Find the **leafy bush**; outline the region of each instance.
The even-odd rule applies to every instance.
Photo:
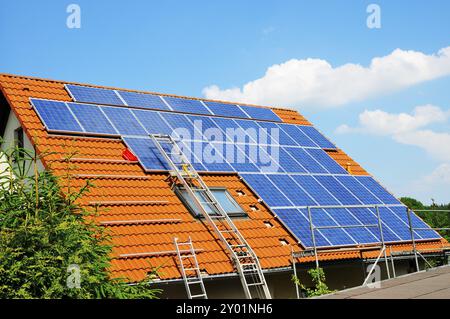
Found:
[[[36,163],[40,160],[32,152],[21,149],[5,151],[2,157],[3,165],[7,169],[0,173],[0,298],[156,298],[160,290],[150,289],[148,281],[129,286],[124,279],[111,279],[108,270],[110,266],[112,245],[110,236],[104,228],[92,222],[95,211],[90,212],[74,203],[94,185],[87,182],[79,191],[63,194],[56,178],[47,171],[38,172]],[[80,281],[74,280],[74,272],[79,269]]]
[[[324,270],[321,268],[314,268],[307,271],[311,278],[315,288],[306,288],[300,281],[297,277],[293,276],[292,278],[295,284],[299,285],[300,287],[305,293],[307,298],[318,296],[335,292],[335,291],[329,289],[325,282],[326,280]]]

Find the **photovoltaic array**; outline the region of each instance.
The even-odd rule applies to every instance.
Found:
[[[374,225],[378,223],[377,213],[381,216],[383,234],[387,242],[411,241],[405,206],[370,176],[352,176],[327,154],[337,147],[312,126],[298,125],[283,123],[273,110],[249,106],[140,93],[66,85],[75,102],[66,102],[31,99],[31,103],[49,132],[121,137],[125,144],[135,154],[146,171],[164,171],[169,169],[150,138],[149,134],[169,134],[175,137],[183,152],[199,172],[238,173],[301,242],[306,247],[312,246],[309,213],[316,228],[315,239],[318,246],[350,246],[380,242],[380,231],[375,227],[338,228],[347,225]],[[413,227],[426,229],[414,231],[417,239],[436,239],[441,237],[414,214],[412,216]],[[317,206],[326,207],[308,209]]]

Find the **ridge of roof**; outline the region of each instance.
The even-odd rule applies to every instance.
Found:
[[[16,74],[4,73],[0,73],[0,76],[4,76],[25,79],[51,82],[61,84],[67,84],[84,86],[103,89],[118,90],[137,93],[158,95],[162,96],[180,98],[184,99],[199,100],[209,102],[214,102],[235,105],[249,106],[261,108],[278,110],[296,112],[298,111],[294,109],[286,107],[276,106],[264,106],[255,104],[238,102],[227,101],[210,99],[197,97],[187,96],[167,93],[163,93],[154,91],[145,91],[132,89],[113,87],[115,86],[104,86],[86,83],[58,80],[51,79],[39,77],[18,75]]]

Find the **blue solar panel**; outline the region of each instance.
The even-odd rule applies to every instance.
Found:
[[[31,99],[32,104],[42,120],[47,129],[51,131],[83,132],[84,132],[83,128],[80,126],[64,102],[53,101],[36,99]]]
[[[240,105],[240,107],[245,113],[249,115],[250,118],[260,120],[264,120],[281,122],[281,119],[270,109],[266,108],[254,107],[250,106]]]
[[[109,107],[101,107],[109,119],[122,136],[130,135],[134,135],[147,136],[148,134],[144,129],[139,123],[138,121],[134,116],[130,109],[125,108]]]
[[[296,146],[298,145],[285,131],[280,129],[280,128],[276,123],[266,122],[255,122],[263,129],[266,134],[270,136],[271,140],[271,144],[281,145],[292,146]]]
[[[322,148],[329,149],[336,149],[336,146],[332,143],[325,137],[315,128],[311,126],[296,126],[304,133],[320,147]]]
[[[274,211],[277,215],[283,222],[302,243],[306,247],[313,247],[313,242],[311,236],[311,232],[308,219],[305,214],[302,210],[294,209],[275,209]],[[319,231],[315,231],[315,240],[317,246],[329,246],[330,244],[326,239]]]
[[[319,182],[323,186],[336,198],[344,205],[361,205],[361,202],[353,195],[346,189],[332,176],[321,175],[323,176],[314,176]]]
[[[436,231],[429,229],[424,230],[420,229],[421,230],[414,230],[415,235],[415,239],[439,239],[440,235]],[[409,222],[407,214],[407,210],[405,206],[401,206],[397,207],[389,207],[393,214],[394,214],[406,224],[409,230]],[[418,217],[415,213],[411,212],[411,223],[413,228],[430,228],[422,219]],[[411,235],[408,236],[411,237]]]
[[[227,161],[217,149],[211,143],[201,142],[195,141],[197,142],[190,142],[189,146],[196,158],[198,158],[203,165],[208,171],[221,172],[234,172],[234,170]]]
[[[222,130],[210,117],[193,115],[186,115],[187,117],[197,130],[202,133],[203,139],[208,141],[225,142],[227,141],[225,134]]]
[[[320,174],[324,173],[328,173],[328,171],[324,168],[312,157],[305,150],[300,148],[296,148],[286,147],[285,150],[298,162],[305,168],[307,172],[312,173],[316,173]]]
[[[182,153],[186,156],[188,160],[195,169],[195,170],[200,171],[208,171],[208,169],[201,163],[201,159],[200,159],[196,157],[191,149],[194,145],[190,142],[188,141],[184,141],[179,143],[180,149]]]
[[[315,229],[316,235],[319,231],[324,237],[326,237],[331,244],[336,246],[343,245],[355,244],[355,242],[349,235],[347,231],[341,228],[333,228],[335,229],[327,228],[322,229]],[[327,211],[320,209],[311,210],[311,215],[313,224],[315,227],[319,227],[338,226],[338,223],[331,218]]]
[[[95,103],[102,104],[114,105],[123,106],[125,105],[115,92],[115,91],[107,89],[95,88],[91,87],[81,86],[67,84],[66,87],[70,94],[74,99],[77,102]]]
[[[215,115],[220,116],[231,117],[248,118],[248,117],[237,105],[233,104],[229,104],[217,102],[204,101],[204,102],[212,112]]]
[[[356,176],[355,178],[368,189],[385,204],[400,204],[400,202],[390,193],[371,177],[365,176]]]
[[[259,172],[259,170],[239,148],[235,144],[231,143],[213,143],[214,147],[227,161],[231,165],[235,171],[242,172]]]
[[[111,124],[107,118],[101,110],[99,106],[95,105],[87,104],[71,103],[67,103],[67,104],[73,113],[84,128],[86,132],[90,133],[99,134],[105,134],[120,135],[116,130]]]
[[[336,176],[336,179],[355,195],[362,203],[366,205],[375,204],[382,204],[380,200],[378,199],[368,190],[361,184],[357,181],[355,177],[349,175],[347,176]]]
[[[139,121],[144,127],[149,134],[161,134],[170,135],[174,131],[166,123],[162,118],[159,113],[154,111],[140,110],[132,110],[132,111]]]
[[[292,178],[320,205],[339,205],[339,203],[322,185],[311,176],[305,175],[291,175]]]
[[[305,149],[307,152],[329,172],[332,174],[348,174],[348,172],[333,159],[324,151],[320,149]]]
[[[174,111],[189,113],[202,114],[211,115],[211,114],[203,104],[198,100],[194,100],[172,97],[164,96],[163,99],[171,106]]]
[[[314,201],[308,194],[295,184],[295,182],[287,175],[270,174],[266,176],[284,193],[284,195],[296,206],[311,206],[318,205]]]
[[[118,93],[127,104],[129,106],[141,107],[146,108],[164,110],[170,110],[169,108],[160,97],[156,95],[124,91],[118,91]]]
[[[247,131],[237,124],[238,123],[231,119],[219,118],[211,118],[222,130],[226,134],[228,141],[236,143],[257,143],[257,134],[255,130]]]
[[[272,165],[264,169],[265,172],[277,172],[300,173],[306,173],[306,170],[287,152],[284,148],[277,146],[271,146],[266,149],[272,161]],[[263,147],[259,146],[260,153],[263,151]]]
[[[169,166],[165,162],[162,157],[157,148],[153,142],[150,138],[141,138],[123,137],[123,139],[129,149],[138,157],[141,164],[146,170],[168,170]]]
[[[285,132],[294,140],[297,145],[307,147],[317,147],[317,145],[295,125],[289,124],[278,123],[278,126]]]
[[[271,207],[280,206],[292,206],[292,204],[285,195],[280,192],[265,175],[261,174],[240,174],[243,178],[256,193],[263,199],[265,203]]]
[[[167,113],[161,112],[160,115],[165,119],[172,129],[173,133],[172,134],[184,140],[203,140],[203,136],[202,136],[201,132],[194,128],[193,123],[185,115],[179,114]]]

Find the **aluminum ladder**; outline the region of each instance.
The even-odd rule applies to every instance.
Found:
[[[180,264],[180,268],[183,278],[187,293],[189,299],[207,299],[207,295],[196,256],[196,255],[191,238],[190,236],[188,242],[179,242],[178,238],[174,238],[174,242],[178,258]],[[181,249],[181,247],[185,246],[187,247],[185,249]],[[188,254],[181,254],[186,251]]]
[[[167,163],[170,167],[170,174],[178,179],[196,207],[214,231],[224,245],[230,256],[241,280],[245,296],[248,299],[258,298],[261,299],[271,299],[271,295],[258,258],[245,239],[234,224],[231,219],[220,205],[211,191],[185,155],[175,141],[170,135],[151,134],[150,136],[158,150],[162,155]],[[209,208],[210,213],[206,210],[205,206]]]

